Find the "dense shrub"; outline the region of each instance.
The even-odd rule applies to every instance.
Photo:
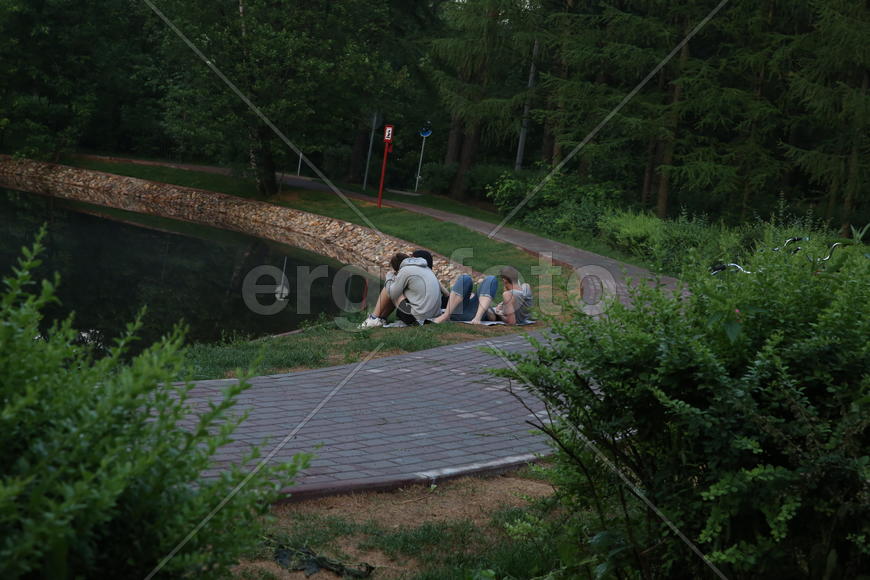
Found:
[[[575,177],[557,174],[544,183],[518,214],[522,223],[550,236],[578,239],[582,239],[597,235],[600,220],[610,213],[621,195],[619,190],[608,184],[585,184]],[[487,189],[487,194],[502,214],[510,213],[541,183],[545,175],[507,173]]]
[[[601,459],[602,454],[729,578],[859,578],[870,566],[870,428],[870,263],[864,247],[850,247],[827,262],[808,260],[828,253],[824,244],[807,242],[798,254],[766,250],[780,239],[769,237],[745,264],[754,274],[726,273],[711,277],[704,269],[683,273],[691,291],[683,293],[643,284],[631,290],[632,305],[612,304],[602,320],[579,314],[554,328],[557,337],[529,355],[513,355],[517,367],[500,372],[527,384],[546,401],[556,422],[540,426],[556,440],[566,503],[585,524],[575,528],[587,547],[585,558],[565,556],[564,578],[594,571],[598,578],[613,573],[632,578],[702,578],[712,572],[651,510],[647,509]]]
[[[511,172],[511,168],[507,166],[494,164],[475,164],[469,171],[466,177],[466,192],[467,196],[477,199],[485,199],[487,195],[487,189],[498,181],[502,175]]]
[[[458,169],[458,164],[454,163],[445,165],[440,163],[425,163],[421,169],[421,189],[430,193],[447,194]]]
[[[679,274],[686,263],[694,264],[692,257],[713,261],[724,259],[732,260],[745,248],[754,246],[752,234],[756,228],[746,230],[729,228],[719,224],[710,224],[705,216],[690,216],[684,211],[676,219],[662,220],[648,213],[629,211],[615,211],[600,218],[598,225],[601,238],[610,246],[636,256],[648,262],[661,273]],[[759,223],[759,231],[769,228],[769,224]]]
[[[192,385],[172,385],[183,364],[182,335],[177,330],[126,363],[126,349],[133,340],[138,324],[130,324],[127,335],[97,361],[87,347],[77,345],[71,319],[56,323],[42,336],[39,329],[42,309],[54,299],[55,283],[46,282],[33,294],[31,272],[38,264],[39,240],[32,250],[26,250],[13,276],[4,279],[5,291],[0,297],[0,578],[143,578],[247,477],[239,466],[210,481],[200,478],[218,449],[226,443],[242,418],[229,415],[237,395],[248,387],[244,383],[232,385],[202,414],[193,414],[184,400]],[[159,577],[220,577],[259,536],[256,521],[278,489],[286,485],[306,458],[300,457],[293,463],[259,470],[166,564]]]
[[[598,228],[603,239],[611,246],[646,259],[653,259],[662,234],[662,220],[646,212],[622,211],[617,211],[602,217],[598,223]]]

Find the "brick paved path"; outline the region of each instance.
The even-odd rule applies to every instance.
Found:
[[[252,387],[240,397],[236,410],[251,412],[234,436],[235,441],[218,452],[216,471],[224,465],[238,463],[252,445],[270,441],[261,447],[263,458],[279,445],[329,394],[341,386],[331,399],[274,455],[272,462],[288,461],[296,452],[313,452],[316,456],[289,490],[296,497],[365,489],[387,489],[410,483],[431,482],[450,476],[502,469],[527,462],[549,451],[545,438],[525,422],[535,418],[507,389],[509,381],[486,374],[485,369],[508,366],[502,359],[479,350],[490,344],[503,351],[523,351],[532,348],[521,335],[509,335],[347,365],[251,379]],[[195,409],[205,409],[210,399],[220,397],[220,390],[229,380],[200,381],[191,392],[191,403]],[[543,410],[543,404],[519,385],[512,386],[535,413]],[[403,332],[389,329],[382,332]]]

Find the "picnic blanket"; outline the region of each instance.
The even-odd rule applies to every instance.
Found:
[[[396,321],[392,323],[382,326],[385,328],[403,328],[408,326],[402,321]],[[484,326],[505,325],[506,323],[502,321],[482,321],[478,324]],[[522,326],[534,324],[537,322],[530,319],[516,325],[518,326]],[[459,321],[466,324],[471,324],[471,321]],[[458,322],[456,321],[450,321],[453,322]]]
[[[502,325],[506,325],[506,323],[502,321],[482,321],[478,324],[486,326]],[[535,320],[527,319],[526,321],[515,324],[518,326],[522,326],[534,324],[537,322]],[[471,321],[460,321],[466,324],[472,324]]]

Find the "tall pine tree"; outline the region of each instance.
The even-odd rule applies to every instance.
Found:
[[[458,161],[458,169],[450,190],[451,196],[463,197],[467,186],[467,175],[478,156],[480,145],[486,139],[495,140],[509,134],[514,134],[526,94],[523,62],[526,51],[531,44],[523,33],[523,21],[528,8],[526,3],[516,0],[482,0],[475,2],[448,2],[443,7],[443,16],[447,30],[445,35],[432,42],[433,67],[432,73],[446,107],[451,111],[451,126],[446,161]]]
[[[827,0],[812,2],[812,27],[797,38],[793,45],[793,58],[797,67],[790,77],[789,96],[807,110],[799,130],[803,142],[788,145],[788,155],[815,185],[822,187],[827,197],[825,215],[839,220],[843,234],[847,233],[856,209],[868,203],[867,183],[870,172],[870,94],[867,89],[870,72],[870,4],[867,0]]]

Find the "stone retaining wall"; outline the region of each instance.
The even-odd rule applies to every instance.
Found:
[[[389,258],[398,251],[409,253],[419,247],[409,242],[345,221],[266,203],[218,193],[60,165],[0,156],[0,186],[40,194],[63,198],[140,213],[155,215],[230,230],[295,246],[363,269],[381,278],[389,269]],[[470,273],[476,278],[479,274],[433,252],[435,274],[446,284],[462,273]]]

